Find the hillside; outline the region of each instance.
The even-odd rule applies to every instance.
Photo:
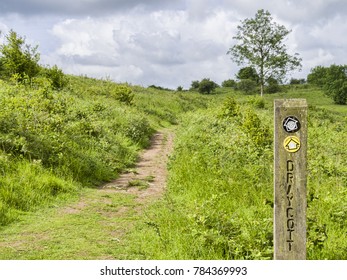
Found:
[[[2,82],[0,96],[2,108],[0,133],[2,178],[0,180],[1,216],[0,245],[7,247],[0,254],[0,259],[250,259],[272,259],[272,222],[273,188],[272,177],[273,99],[278,98],[306,98],[309,105],[308,195],[308,259],[347,259],[346,223],[347,219],[347,155],[344,142],[347,135],[347,107],[334,105],[320,90],[306,86],[289,87],[279,94],[265,95],[264,99],[219,87],[216,95],[203,95],[191,92],[178,92],[127,85],[80,77],[71,77],[67,87],[60,91],[39,85],[18,85]],[[122,171],[132,169],[141,149],[148,147],[153,133],[165,127],[175,131],[174,149],[169,157],[167,186],[164,194],[156,200],[139,203],[138,196],[150,186],[134,183],[135,192],[100,193],[96,187],[117,178]],[[66,211],[66,209],[76,209],[81,211]],[[10,242],[5,236],[11,236]]]
[[[81,188],[92,187],[117,177],[120,171],[134,164],[139,150],[148,146],[151,135],[158,129],[176,123],[180,113],[206,106],[206,98],[196,98],[197,94],[177,94],[151,89],[146,90],[140,87],[81,77],[68,76],[67,86],[62,90],[55,90],[49,80],[41,77],[33,79],[30,84],[0,81],[0,169],[2,173],[0,180],[0,225],[4,226],[20,218],[21,214],[46,204],[54,203],[56,199],[67,199],[71,196],[77,195]]]

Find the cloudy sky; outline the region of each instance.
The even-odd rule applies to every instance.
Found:
[[[347,0],[164,0],[7,0],[0,0],[0,29],[2,33],[0,42],[4,42],[4,35],[11,29],[26,37],[26,42],[32,45],[39,45],[42,65],[57,65],[67,73],[102,78],[110,78],[116,81],[146,86],[154,84],[175,89],[179,85],[189,88],[191,81],[209,77],[218,83],[235,76],[240,67],[232,62],[226,52],[236,42],[232,39],[241,20],[253,17],[258,9],[268,10],[276,22],[284,25],[292,31],[286,41],[290,54],[298,52],[303,60],[303,71],[292,73],[292,77],[305,79],[311,68],[318,65],[347,64]]]

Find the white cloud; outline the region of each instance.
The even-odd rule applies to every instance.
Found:
[[[72,2],[65,0],[56,1],[40,0],[5,0],[0,2],[0,30],[5,32],[12,28],[21,35],[25,35],[30,44],[38,44],[43,64],[56,64],[69,73],[82,74],[98,77],[109,76],[118,81],[126,81],[137,84],[147,85],[154,84],[170,87],[181,85],[188,87],[193,79],[210,78],[220,83],[225,79],[233,78],[239,67],[234,65],[226,53],[233,43],[236,28],[242,19],[253,17],[258,9],[264,8],[270,11],[275,21],[293,30],[286,42],[290,53],[298,52],[303,57],[303,72],[294,74],[305,78],[311,68],[317,65],[346,64],[347,57],[345,48],[347,41],[345,34],[347,22],[344,16],[347,12],[347,2],[343,0],[269,0],[265,1],[253,0],[180,0],[176,1],[162,0],[139,1],[135,0],[77,0]]]
[[[70,19],[56,24],[52,29],[52,34],[59,39],[60,44],[53,56],[59,57],[64,68],[70,71],[87,71],[83,74],[94,75],[96,71],[91,67],[98,65],[99,76],[109,75],[116,80],[123,79],[129,82],[146,85],[153,84],[175,87],[178,83],[186,87],[190,85],[192,76],[198,76],[202,74],[207,77],[217,76],[215,71],[217,63],[223,63],[222,68],[231,67],[231,61],[227,58],[226,53],[231,44],[232,30],[236,25],[227,21],[228,15],[225,11],[217,11],[203,21],[190,21],[188,12],[182,11],[155,11],[147,14],[130,13],[126,16],[121,16],[102,18],[96,18]],[[75,67],[67,67],[72,61]],[[225,57],[225,61],[219,59],[219,56]],[[192,71],[201,74],[192,75]]]

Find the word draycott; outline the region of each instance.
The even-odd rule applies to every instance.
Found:
[[[286,197],[287,201],[286,210],[287,227],[288,237],[287,235],[288,250],[291,251],[294,240],[293,239],[293,233],[295,230],[294,217],[293,198],[294,196],[292,190],[293,192],[294,178],[294,162],[291,160],[287,160],[286,177]]]

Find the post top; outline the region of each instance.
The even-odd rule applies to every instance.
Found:
[[[274,102],[275,107],[307,107],[307,103],[306,99],[300,98],[296,98],[298,99],[275,99]]]

